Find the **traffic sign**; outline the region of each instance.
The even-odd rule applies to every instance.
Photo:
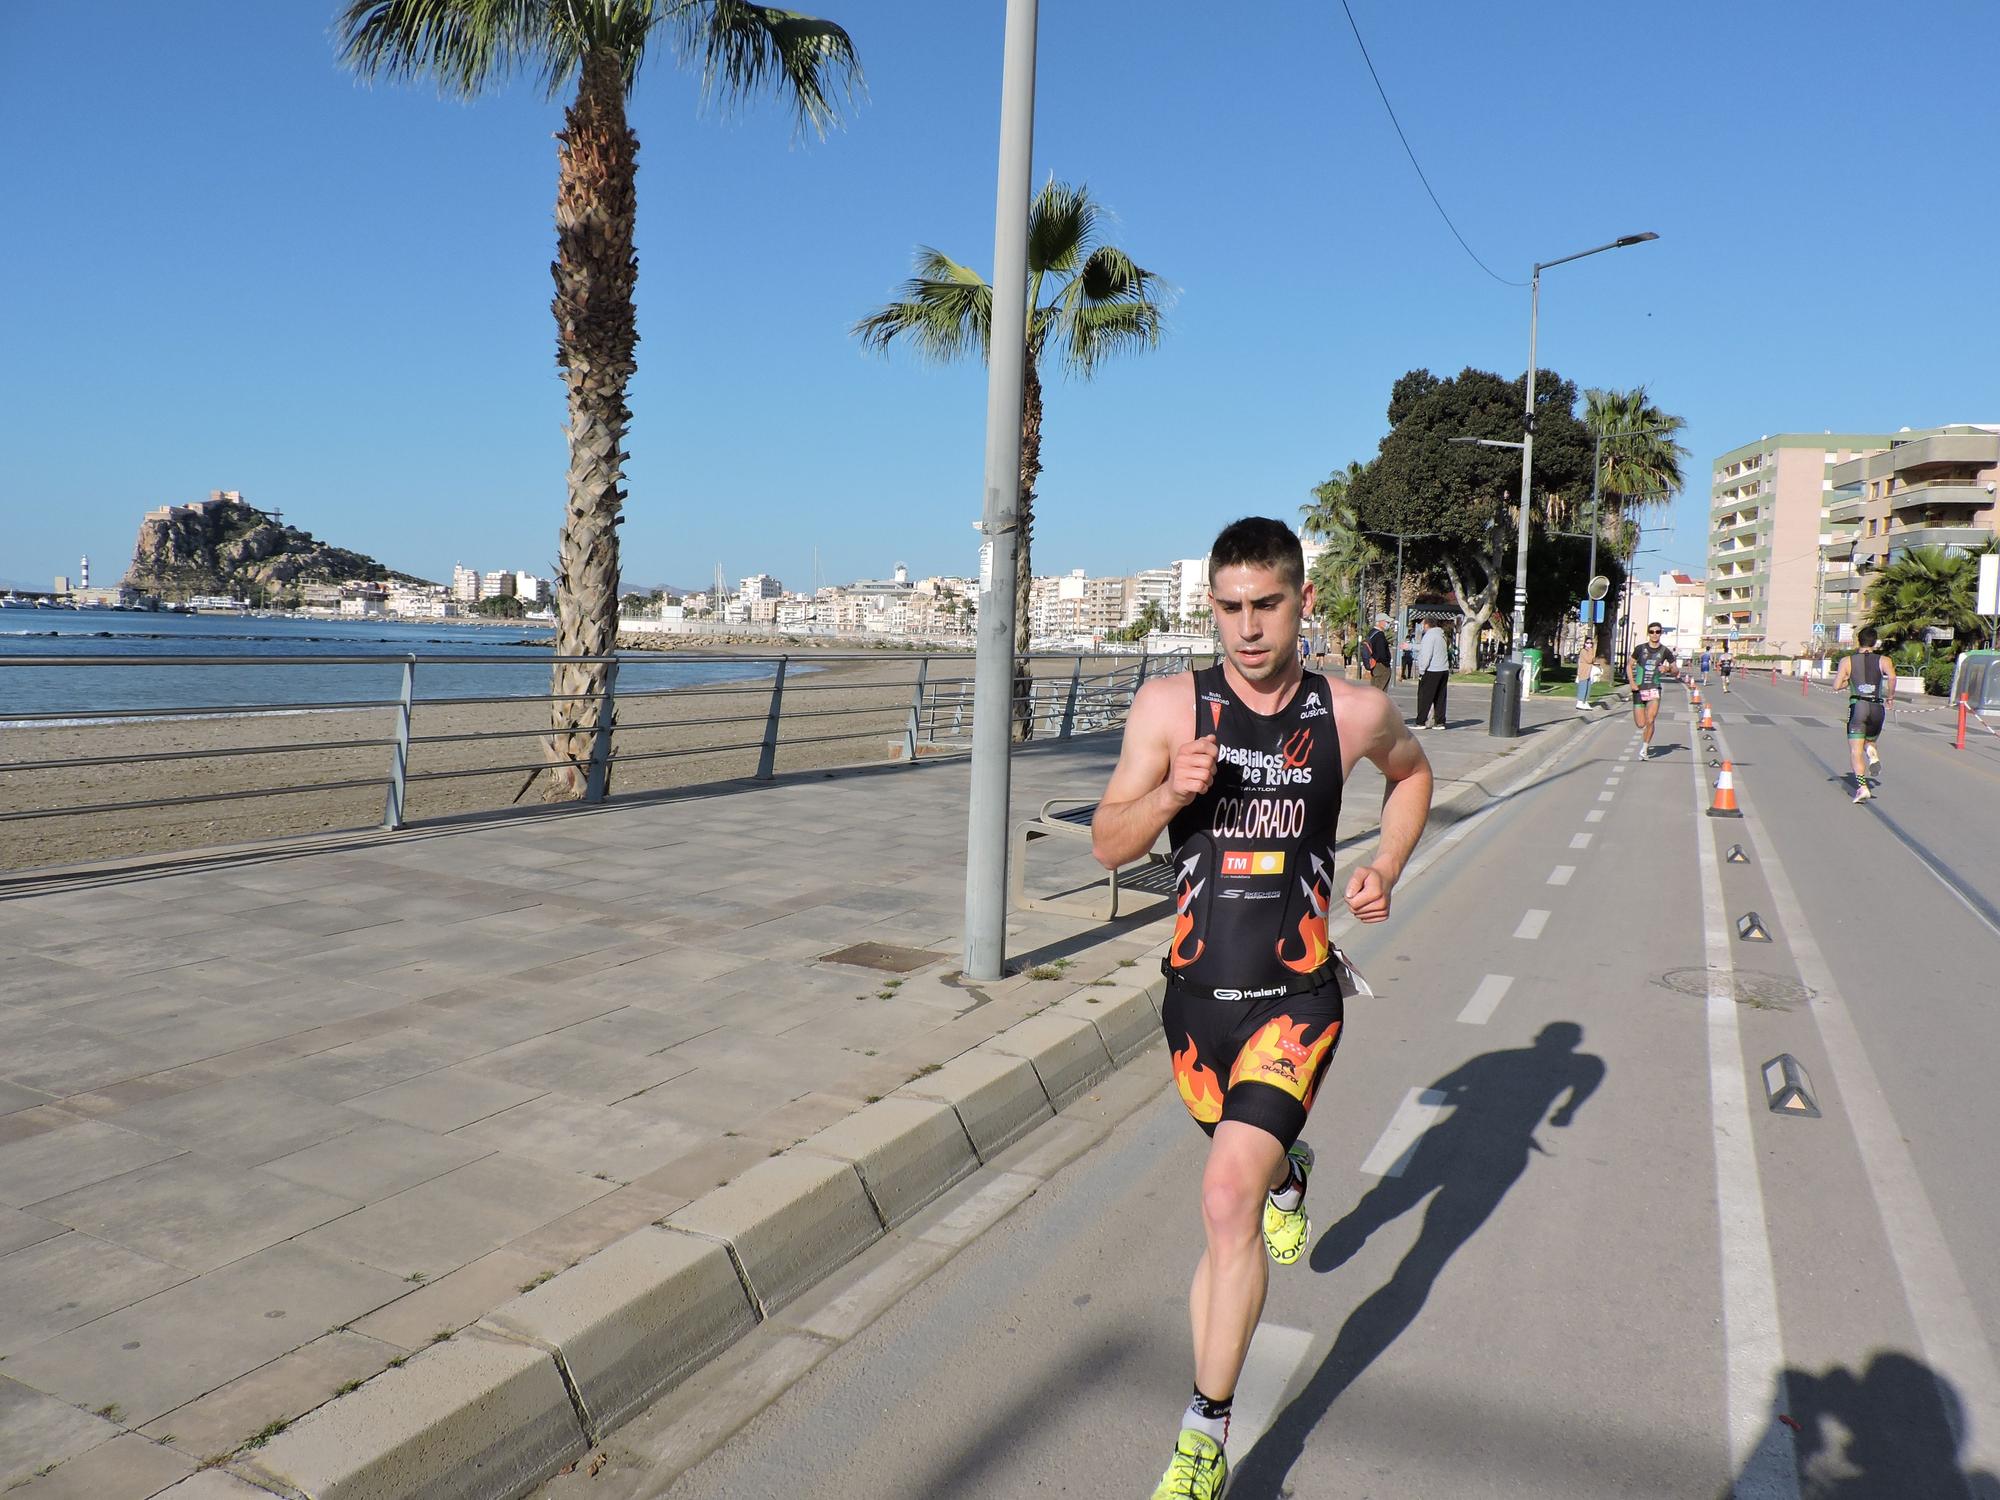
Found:
[[[1815,621],[1813,627],[1813,635],[1817,638],[1825,636],[1825,626],[1823,622]]]

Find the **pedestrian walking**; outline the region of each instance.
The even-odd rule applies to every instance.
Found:
[[[1391,680],[1390,643],[1387,631],[1392,622],[1387,614],[1376,616],[1375,628],[1367,637],[1364,643],[1363,664],[1370,681],[1377,689],[1386,691]]]
[[[1406,635],[1403,641],[1401,651],[1401,669],[1400,680],[1407,682],[1412,679],[1413,661],[1419,630],[1413,627]]]
[[[1415,653],[1418,682],[1416,724],[1421,728],[1429,720],[1439,729],[1447,726],[1446,696],[1449,677],[1449,656],[1445,634],[1434,619],[1426,623]]]
[[[1586,631],[1577,657],[1576,668],[1577,685],[1576,700],[1576,711],[1583,712],[1588,711],[1596,654],[1595,631]]]
[[[1344,1025],[1344,999],[1367,989],[1327,934],[1335,893],[1336,827],[1344,782],[1363,757],[1380,769],[1387,783],[1378,847],[1344,883],[1346,908],[1364,923],[1388,918],[1390,895],[1426,822],[1433,778],[1426,757],[1389,697],[1301,669],[1290,647],[1313,597],[1297,536],[1282,521],[1247,517],[1219,534],[1209,557],[1210,601],[1222,655],[1216,666],[1148,681],[1133,699],[1117,766],[1092,821],[1093,853],[1109,869],[1138,858],[1167,830],[1179,883],[1162,1016],[1180,1096],[1211,1142],[1199,1189],[1206,1248],[1195,1270],[1190,1302],[1194,1349],[1194,1390],[1154,1500],[1218,1500],[1228,1480],[1227,1441],[1233,1398],[1263,1306],[1271,1261],[1294,1265],[1307,1249],[1312,1228],[1303,1206],[1314,1153],[1299,1137]],[[1387,674],[1386,642],[1375,660]]]

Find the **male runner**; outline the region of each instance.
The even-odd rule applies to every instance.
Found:
[[[1730,693],[1730,681],[1733,671],[1734,664],[1732,651],[1729,645],[1725,644],[1717,665],[1722,679],[1722,689],[1725,694]]]
[[[1215,667],[1147,682],[1133,701],[1119,761],[1093,821],[1094,854],[1112,869],[1140,856],[1169,828],[1180,886],[1163,1016],[1177,1083],[1189,1112],[1212,1140],[1200,1189],[1206,1244],[1189,1294],[1195,1358],[1194,1394],[1154,1500],[1216,1500],[1227,1479],[1226,1441],[1232,1398],[1266,1294],[1265,1250],[1282,1265],[1297,1262],[1311,1235],[1302,1204],[1313,1154],[1298,1138],[1343,1024],[1345,997],[1363,990],[1327,935],[1334,895],[1336,826],[1344,781],[1364,756],[1381,769],[1387,783],[1378,848],[1345,882],[1346,907],[1365,923],[1387,919],[1391,892],[1426,822],[1433,779],[1426,757],[1386,693],[1299,669],[1290,644],[1313,601],[1297,536],[1281,521],[1247,517],[1218,535],[1209,558],[1210,602],[1223,657]]]
[[[1650,759],[1660,697],[1660,683],[1663,677],[1679,677],[1676,654],[1662,643],[1663,627],[1656,623],[1646,627],[1646,641],[1631,651],[1630,682],[1633,694],[1634,723],[1643,734],[1642,760]]]
[[[1876,649],[1878,634],[1873,626],[1862,628],[1858,636],[1859,650],[1842,659],[1836,673],[1835,690],[1846,687],[1850,696],[1847,735],[1856,788],[1852,801],[1857,804],[1874,798],[1868,772],[1879,766],[1880,758],[1875,742],[1884,727],[1887,705],[1893,701],[1896,680],[1892,661]]]
[[[1699,659],[1699,682],[1702,687],[1707,687],[1714,660],[1713,652],[1704,646]]]

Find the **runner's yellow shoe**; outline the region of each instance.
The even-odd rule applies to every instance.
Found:
[[[1203,1432],[1188,1427],[1179,1433],[1174,1456],[1151,1500],[1219,1500],[1226,1486],[1228,1469],[1227,1460],[1222,1448]]]
[[[1281,1209],[1267,1196],[1263,1216],[1263,1235],[1270,1257],[1279,1265],[1291,1265],[1299,1259],[1311,1238],[1311,1222],[1304,1210],[1302,1198],[1299,1208],[1289,1210]],[[1315,1159],[1311,1146],[1301,1140],[1288,1149],[1287,1155],[1303,1183],[1307,1181]]]

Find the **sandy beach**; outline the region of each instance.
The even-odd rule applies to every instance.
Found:
[[[391,750],[385,743],[394,731],[394,709],[374,709],[7,730],[0,744],[0,811],[63,807],[63,816],[0,822],[0,870],[10,871],[380,826]],[[750,777],[755,773],[773,684],[765,678],[619,696],[612,796]],[[538,764],[549,715],[544,702],[438,703],[414,708],[405,819],[410,823],[540,803],[542,779],[521,768]],[[779,773],[900,759],[918,668],[916,652],[828,658],[806,649],[787,667],[776,766]],[[973,659],[969,656],[931,659],[922,754],[950,753],[966,745]],[[1034,664],[1054,703],[1066,698],[1072,659],[1050,658]],[[187,806],[92,812],[90,806],[196,795],[220,798]],[[94,759],[193,751],[189,758],[125,764],[88,764]],[[1134,657],[1088,658],[1085,674],[1134,668]],[[47,770],[11,771],[8,764],[60,760]],[[282,795],[251,795],[278,785],[311,788]],[[954,722],[960,693],[966,709]],[[269,746],[267,754],[234,753]]]

